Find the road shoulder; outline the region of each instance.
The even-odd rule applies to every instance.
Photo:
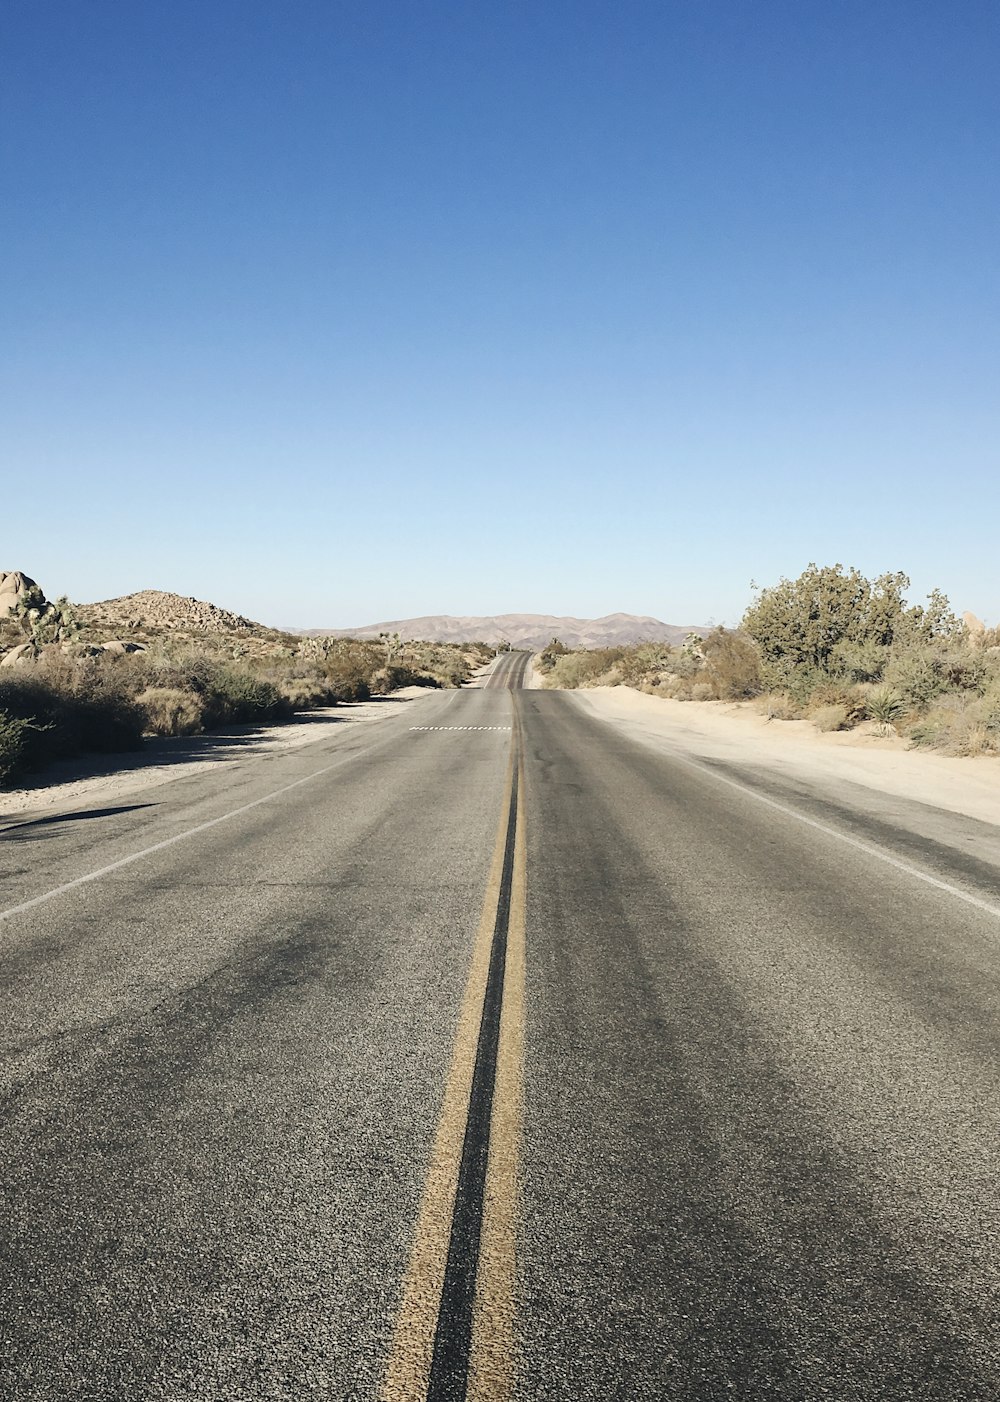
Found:
[[[904,740],[857,736],[852,744],[844,736],[819,734],[808,722],[769,721],[748,707],[721,702],[682,702],[648,696],[626,687],[601,687],[569,692],[587,712],[619,728],[638,741],[656,748],[677,750],[708,759],[751,765],[792,778],[849,783],[1000,826],[1000,764],[989,758],[956,759],[907,750]]]

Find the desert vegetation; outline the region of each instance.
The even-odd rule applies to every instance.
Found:
[[[408,686],[458,687],[493,653],[482,644],[425,644],[392,639],[367,641],[330,637],[300,637],[267,629],[203,605],[149,619],[105,605],[75,608],[65,599],[51,605],[30,580],[0,624],[0,785],[53,760],[88,752],[111,753],[137,749],[147,736],[191,735],[229,725],[278,723],[296,712],[363,700]]]
[[[537,660],[548,686],[626,685],[680,701],[752,701],[771,720],[807,719],[822,732],[863,728],[869,732],[904,735],[912,745],[955,755],[1000,754],[1000,628],[986,629],[969,615],[965,622],[956,617],[946,596],[935,590],[922,605],[907,603],[908,577],[890,572],[872,580],[840,564],[826,567],[811,565],[797,578],[757,590],[737,629],[715,628],[702,638],[693,634],[679,647],[651,644],[584,651],[568,649],[554,639]]]

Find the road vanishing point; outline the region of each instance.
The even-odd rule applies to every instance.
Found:
[[[7,819],[0,833],[0,954],[4,977],[0,1399],[133,1402],[312,1402],[495,1402],[779,1399],[783,1402],[1000,1399],[1000,847],[995,826],[868,789],[707,758],[679,740],[653,749],[565,693],[522,689],[528,654],[501,654],[485,685],[386,705],[377,723],[323,727],[314,744],[203,768],[112,807]]]

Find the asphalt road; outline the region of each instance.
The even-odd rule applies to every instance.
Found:
[[[430,694],[377,725],[147,790],[135,804],[11,821],[0,830],[0,957],[6,994],[2,1047],[0,1398],[8,1399],[231,1399],[560,1399],[942,1399],[1000,1399],[1000,844],[996,828],[935,810],[647,747],[588,714],[572,694],[517,690],[526,657],[508,655],[484,689]]]

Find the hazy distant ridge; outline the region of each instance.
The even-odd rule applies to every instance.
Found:
[[[439,615],[380,622],[352,628],[292,630],[314,636],[374,637],[382,632],[399,633],[402,638],[438,642],[459,642],[477,640],[494,643],[504,638],[516,647],[542,648],[556,636],[567,646],[592,648],[621,645],[644,641],[682,642],[689,632],[706,633],[706,627],[667,624],[653,617],[615,613],[596,619],[529,614],[510,614],[484,617]]]

